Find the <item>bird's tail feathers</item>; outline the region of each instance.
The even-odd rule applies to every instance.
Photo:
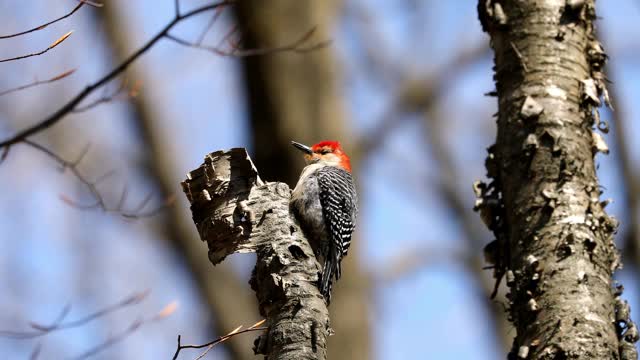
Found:
[[[334,268],[333,263],[329,257],[324,264],[322,273],[320,281],[320,291],[324,297],[328,305],[331,300],[331,295],[333,280],[333,272]]]

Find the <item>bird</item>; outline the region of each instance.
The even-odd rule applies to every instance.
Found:
[[[351,162],[338,141],[321,141],[310,147],[294,141],[290,141],[293,146],[304,153],[304,158],[307,164],[303,169],[291,196],[290,206],[322,267],[318,285],[320,292],[328,305],[331,301],[332,282],[341,278],[341,262],[348,252],[353,232],[355,228],[358,209],[358,198],[351,170]]]

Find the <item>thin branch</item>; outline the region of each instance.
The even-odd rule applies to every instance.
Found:
[[[211,28],[222,14],[222,9],[219,9],[215,11],[208,23],[199,36],[197,41],[196,44],[201,45],[208,32],[209,32]]]
[[[151,217],[156,215],[170,206],[175,202],[175,196],[172,195],[163,200],[161,204],[149,210],[143,212],[149,201],[152,196],[152,193],[146,196],[141,203],[136,206],[133,210],[127,210],[124,205],[124,199],[127,194],[127,187],[125,186],[119,200],[116,208],[112,208],[107,205],[102,195],[98,189],[98,185],[107,178],[113,175],[115,171],[109,171],[93,181],[90,180],[80,171],[78,166],[89,150],[89,145],[86,146],[75,161],[70,161],[63,158],[51,150],[31,140],[25,139],[23,143],[45,154],[56,161],[60,166],[62,171],[69,169],[77,180],[85,186],[94,199],[94,202],[89,204],[81,204],[65,196],[61,195],[61,200],[69,205],[82,210],[99,209],[108,213],[115,213],[126,219],[135,219]],[[9,146],[4,151],[8,152]]]
[[[0,147],[6,147],[17,143],[34,134],[50,127],[58,122],[67,115],[83,100],[94,91],[116,77],[119,74],[125,70],[136,60],[167,34],[175,25],[188,18],[198,14],[232,4],[234,1],[228,0],[200,7],[176,17],[154,36],[144,45],[136,51],[128,58],[96,82],[88,86],[62,107],[46,118],[11,137],[1,142]]]
[[[234,44],[231,39],[232,36],[237,33],[239,29],[237,25],[231,28],[226,34],[226,35],[222,37],[217,45],[217,47],[219,47],[223,45],[223,44],[227,42],[233,46],[231,47],[236,47],[238,46],[234,46]]]
[[[49,79],[45,80],[37,80],[31,83],[6,90],[0,92],[0,96],[2,96],[15,92],[23,90],[40,85],[52,83],[67,77],[73,74],[77,69],[72,69],[64,72]]]
[[[398,113],[409,111],[415,113],[419,113],[426,107],[435,102],[452,82],[452,78],[459,73],[460,69],[472,64],[483,56],[489,53],[487,44],[483,42],[458,52],[453,59],[429,75],[415,80],[410,80],[416,78],[408,74],[403,74],[406,80],[404,86],[391,102],[391,106],[384,112],[376,127],[358,140],[356,150],[362,154],[372,154],[375,147],[383,143],[386,136],[391,133],[393,129],[401,124],[402,120],[410,117],[399,117]]]
[[[34,331],[24,331],[0,330],[0,337],[15,339],[17,340],[37,338],[51,333],[57,331],[80,327],[92,321],[129,306],[137,304],[144,300],[150,292],[148,289],[144,291],[135,293],[118,302],[96,312],[75,320],[63,323],[71,308],[69,305],[65,306],[55,321],[50,325],[44,325],[33,322],[29,322]]]
[[[83,6],[85,2],[82,1],[72,10],[68,13],[56,19],[28,30],[12,34],[0,36],[0,39],[6,39],[15,37],[23,35],[44,29],[48,26],[55,23],[65,19],[71,16]]]
[[[180,4],[179,0],[174,0],[175,17],[179,17],[180,15]]]
[[[178,357],[181,350],[186,349],[193,349],[208,348],[196,358],[196,360],[202,358],[215,346],[233,337],[244,333],[256,331],[263,331],[268,329],[268,327],[259,327],[267,320],[262,320],[257,323],[246,329],[240,330],[242,327],[241,325],[229,333],[207,343],[199,345],[181,345],[181,337],[182,336],[178,335],[178,345],[174,354],[172,360],[177,360]]]
[[[175,195],[171,194],[166,198],[163,201],[160,205],[145,212],[141,211],[146,205],[151,197],[150,193],[133,211],[128,212],[121,208],[113,210],[113,212],[117,212],[121,217],[128,219],[134,219],[151,217],[156,215],[171,206],[175,203]]]
[[[372,277],[376,279],[375,285],[381,287],[388,286],[397,281],[418,273],[418,271],[434,265],[439,265],[443,263],[448,263],[459,264],[467,268],[473,268],[472,264],[474,260],[472,255],[468,249],[450,248],[438,248],[431,246],[424,246],[407,249],[394,256],[378,269],[372,273]]]
[[[116,343],[126,338],[144,325],[158,321],[172,314],[177,309],[177,302],[172,302],[166,306],[159,312],[155,315],[146,319],[140,318],[133,321],[126,329],[119,333],[111,336],[101,343],[72,358],[74,360],[82,360],[93,356],[107,349]]]
[[[310,39],[316,29],[315,27],[290,44],[282,46],[269,48],[261,48],[242,50],[239,45],[230,42],[230,50],[223,49],[218,46],[207,46],[185,40],[170,34],[166,34],[167,38],[181,45],[208,51],[220,56],[225,56],[242,57],[262,55],[285,51],[289,51],[297,53],[302,53],[316,50],[327,46],[331,41],[323,41],[309,46],[303,47],[302,45]]]
[[[3,150],[1,155],[0,156],[0,163],[2,163],[7,157],[9,153],[10,147],[5,147]]]
[[[127,89],[127,81],[125,80],[119,85],[117,89],[109,93],[107,88],[104,88],[103,95],[91,102],[83,106],[78,106],[73,109],[70,113],[79,113],[87,111],[92,109],[102,104],[109,103],[119,98],[117,97],[124,98],[135,97],[139,92],[140,82],[135,82],[131,89]]]
[[[446,150],[441,143],[443,134],[437,122],[442,120],[436,112],[442,96],[462,69],[477,61],[489,53],[487,44],[483,42],[461,50],[455,54],[451,60],[436,70],[425,76],[416,76],[402,69],[394,71],[395,76],[405,80],[377,123],[375,128],[357,141],[356,149],[362,156],[373,154],[393,130],[408,119],[416,119],[421,117],[407,115],[412,114],[429,115],[429,118],[437,118],[427,124],[431,130],[426,132],[429,138],[427,143],[438,164],[437,178],[432,181],[450,211],[460,216],[460,225],[464,232],[464,239],[470,249],[477,249],[484,240],[481,229],[477,230],[477,222],[469,214],[465,204],[456,187],[456,172],[451,158],[446,154]],[[482,284],[483,292],[490,291],[489,284],[484,283],[484,277],[476,272],[481,266],[479,257],[472,257],[467,254],[458,254],[452,251],[452,258],[458,257],[471,274],[476,275],[477,283]],[[433,261],[433,256],[425,252],[420,256],[410,259],[407,266],[399,266],[397,272],[393,270],[390,281]],[[505,326],[500,315],[488,301],[485,305],[490,313],[494,315],[495,323],[499,333],[504,333]],[[370,46],[369,56],[373,59],[370,62],[384,65],[389,63],[384,59],[380,60],[376,58],[381,53],[372,51],[380,47]],[[419,179],[426,181],[427,177],[423,176]]]
[[[104,6],[104,4],[88,0],[77,0],[78,2],[85,3],[85,4],[100,8]]]
[[[251,324],[258,316],[258,310],[254,303],[255,298],[244,285],[246,281],[240,280],[236,274],[230,274],[225,263],[216,267],[215,272],[211,272],[211,265],[207,257],[202,255],[198,235],[192,229],[193,225],[184,214],[183,210],[175,205],[164,210],[162,215],[165,220],[161,222],[159,231],[168,245],[174,246],[180,257],[184,258],[197,283],[197,290],[204,300],[208,311],[216,318],[213,334],[224,334],[239,324]],[[150,110],[154,103],[149,101],[148,92],[130,101],[131,109],[135,115],[132,120],[142,146],[146,149],[142,167],[150,182],[147,187],[155,192],[160,199],[173,199],[175,181],[169,172],[162,170],[173,168],[171,157],[166,156],[166,142],[151,135],[159,124],[158,119]],[[130,7],[123,2],[121,6],[114,3],[110,9],[100,13],[103,18],[105,35],[111,44],[126,42],[129,30],[123,28],[118,17]],[[217,347],[224,347],[230,359],[241,360],[256,360],[251,347],[253,340],[246,336],[226,343]],[[203,22],[196,33],[202,30],[207,21],[211,22],[216,15],[223,14],[227,8],[219,8],[201,15]],[[127,57],[130,51],[118,46],[112,46],[113,57],[118,62]],[[138,79],[141,75],[139,69],[129,69],[127,77]],[[212,30],[218,39],[218,28],[230,28],[216,24]],[[132,186],[128,190],[118,189],[132,194],[137,193]],[[136,200],[146,194],[136,195]],[[166,353],[166,360],[173,354]],[[183,4],[182,11],[188,10]],[[222,287],[225,291],[219,292]],[[187,49],[176,49],[182,51]]]
[[[29,358],[31,360],[36,360],[38,357],[40,353],[42,348],[42,344],[40,343],[38,343],[33,350]]]
[[[63,172],[68,168],[72,173],[89,191],[96,200],[100,207],[105,208],[105,205],[101,195],[96,187],[95,183],[88,180],[78,169],[78,165],[88,151],[89,145],[86,146],[77,160],[72,162],[65,159],[46,147],[30,140],[24,139],[23,143],[45,154],[56,161],[60,166]]]
[[[27,58],[41,55],[45,53],[54,48],[68,38],[73,32],[74,31],[70,31],[63,35],[55,41],[45,49],[39,52],[19,56],[11,58],[1,59],[0,58],[0,63],[5,62],[13,61]]]

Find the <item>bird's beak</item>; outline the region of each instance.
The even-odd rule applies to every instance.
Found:
[[[307,154],[312,154],[313,152],[311,148],[310,147],[294,141],[290,141],[293,146]]]

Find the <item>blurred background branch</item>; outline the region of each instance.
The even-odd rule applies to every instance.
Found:
[[[291,165],[301,163],[300,155],[290,147],[290,140],[311,143],[325,139],[338,139],[348,151],[354,149],[340,90],[338,86],[340,73],[333,47],[324,47],[312,52],[300,53],[283,52],[266,57],[252,57],[243,59],[244,78],[247,91],[254,159],[263,179],[267,181],[281,180],[293,187],[299,175],[301,167]],[[330,38],[337,20],[340,1],[246,0],[237,4],[235,13],[245,48],[271,47],[281,43],[288,43],[311,28],[315,28],[314,36],[322,41]],[[359,252],[361,239],[356,234],[347,261],[343,262],[343,276],[334,289],[333,301],[329,308],[332,327],[337,335],[328,338],[328,359],[371,359],[367,295],[369,282],[361,267]]]
[[[72,75],[75,69],[71,69],[73,70],[68,70],[61,73],[53,77],[46,80],[37,80],[30,83],[5,90],[0,92],[0,96],[2,96],[18,91],[24,90],[32,87],[55,82],[63,79],[68,76]]]
[[[208,259],[206,245],[202,243],[189,217],[189,213],[180,208],[171,207],[153,223],[159,239],[163,239],[185,266],[195,281],[198,290],[208,307],[208,313],[200,315],[208,318],[215,325],[209,335],[225,333],[234,328],[237,324],[254,322],[258,319],[257,304],[254,296],[249,288],[246,280],[242,281],[226,263],[213,268]],[[170,137],[166,137],[158,126],[163,115],[155,110],[149,92],[143,91],[140,95],[134,98],[132,104],[132,121],[141,143],[146,150],[144,158],[140,160],[140,165],[146,170],[156,192],[160,193],[162,197],[171,197],[176,189],[177,168],[176,164],[178,155],[169,151]],[[99,13],[110,44],[117,58],[123,58],[130,50],[126,36],[130,31],[122,20],[127,4],[114,4]],[[227,342],[222,346],[229,354],[232,359],[240,360],[253,358],[252,337],[239,337]],[[141,67],[130,72],[131,78],[143,80],[150,76]]]
[[[214,10],[221,7],[227,6],[232,3],[228,1],[222,1],[209,5],[200,7],[183,14],[178,14],[164,26],[162,30],[157,33],[141,47],[136,49],[133,53],[125,58],[115,67],[98,80],[87,86],[72,99],[53,113],[34,125],[25,129],[10,137],[0,142],[0,147],[8,147],[50,127],[58,122],[75,109],[86,97],[118,76],[123,72],[135,61],[155,45],[159,41],[166,37],[169,31],[175,26],[186,19],[204,12]],[[69,37],[72,32],[67,32],[53,43],[46,49],[40,52],[8,59],[0,60],[0,62],[10,61],[43,54],[52,49]]]

